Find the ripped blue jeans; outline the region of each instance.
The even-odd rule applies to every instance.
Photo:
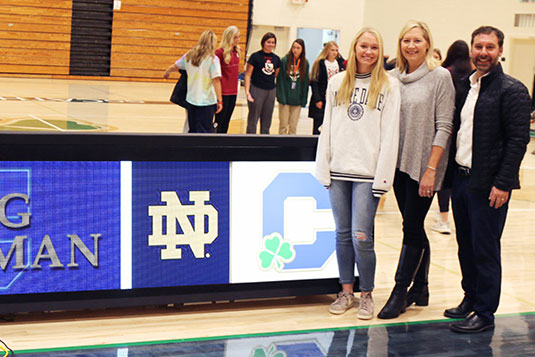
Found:
[[[374,221],[377,209],[379,198],[374,197],[372,193],[372,182],[357,182],[332,180],[329,190],[331,204],[336,227],[336,252],[340,279],[340,284],[352,284],[355,280],[354,268],[356,263],[359,274],[359,291],[372,291],[374,286],[376,263],[376,257],[374,249]]]

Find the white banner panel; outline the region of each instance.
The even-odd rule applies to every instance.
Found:
[[[328,192],[313,176],[315,168],[314,162],[231,162],[231,205],[230,274],[230,282],[235,283],[333,278],[338,277],[335,249],[335,227],[330,204]]]

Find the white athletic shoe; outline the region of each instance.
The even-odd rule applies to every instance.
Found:
[[[450,234],[451,232],[451,230],[449,222],[443,222],[439,220],[432,226],[432,230],[444,234]]]

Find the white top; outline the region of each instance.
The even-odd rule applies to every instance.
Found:
[[[355,87],[349,106],[336,104],[336,96],[346,72],[341,72],[334,76],[329,82],[326,95],[326,101],[324,121],[318,143],[316,158],[316,177],[320,183],[329,187],[332,179],[347,181],[374,182],[372,187],[374,196],[378,197],[387,192],[392,186],[397,159],[399,143],[400,111],[400,90],[399,82],[388,74],[390,89],[384,88],[378,97],[377,104],[374,109],[370,109],[366,104],[368,100],[368,90],[371,80],[370,74],[356,76]]]
[[[194,66],[187,60],[185,55],[175,62],[175,63],[179,69],[186,69],[188,76],[186,101],[191,104],[197,106],[207,106],[217,104],[217,96],[212,81],[213,78],[221,77],[221,70],[219,58],[216,56],[206,56],[198,66]]]
[[[333,61],[332,62],[325,59],[324,62],[326,67],[328,79],[330,80],[333,76],[339,72],[339,65],[337,60],[336,59]]]
[[[457,135],[456,148],[457,149],[455,159],[460,166],[471,168],[472,164],[472,150],[473,128],[473,120],[475,109],[481,86],[481,78],[485,77],[488,73],[482,76],[476,80],[475,77],[477,71],[469,77],[471,87],[468,93],[460,114],[461,124]]]

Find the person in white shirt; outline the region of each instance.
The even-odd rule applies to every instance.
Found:
[[[336,252],[342,290],[328,310],[334,314],[341,314],[354,306],[353,286],[355,281],[354,268],[356,263],[359,274],[360,304],[357,317],[361,319],[371,319],[373,315],[373,295],[376,260],[374,248],[374,221],[379,200],[392,186],[397,159],[399,141],[400,105],[400,91],[398,81],[385,72],[383,65],[383,48],[381,35],[373,28],[364,28],[358,32],[352,43],[346,71],[334,75],[330,81],[327,90],[324,122],[318,143],[316,159],[316,176],[320,183],[328,187],[336,228]]]
[[[213,122],[215,114],[221,112],[223,106],[221,84],[221,68],[219,59],[215,54],[215,49],[217,41],[217,37],[211,30],[207,30],[202,33],[198,42],[195,46],[166,70],[163,76],[166,80],[171,73],[180,69],[186,70],[188,76],[186,100],[189,104],[188,109],[189,133],[209,133],[213,132]]]
[[[310,99],[308,116],[313,119],[313,134],[317,136],[320,132],[319,129],[323,123],[326,95],[326,91],[328,82],[335,74],[344,70],[344,60],[338,50],[338,44],[334,41],[325,42],[323,49],[313,64],[310,73],[310,85],[312,94]]]

